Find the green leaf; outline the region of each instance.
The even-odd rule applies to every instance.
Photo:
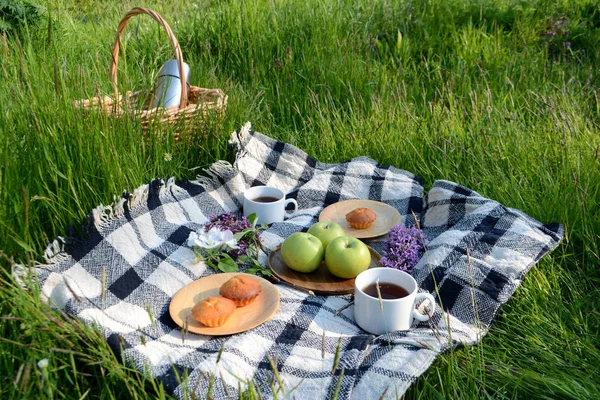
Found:
[[[238,241],[244,237],[247,234],[251,232],[254,233],[255,230],[252,228],[247,228],[243,230],[235,234],[234,233],[234,238],[237,242]]]
[[[222,271],[223,272],[234,272],[239,270],[239,267],[231,257],[227,256],[219,260],[218,265],[218,269]]]
[[[251,259],[250,257],[246,255],[242,255],[237,258],[237,262],[238,261],[241,263],[246,263],[250,261]]]
[[[258,218],[256,214],[257,213],[253,213],[246,217],[246,218],[250,224],[254,227],[256,226],[256,223]]]
[[[218,271],[219,270],[217,266],[212,262],[207,260],[205,260],[205,263],[210,267],[213,269]]]
[[[267,276],[273,276],[273,274],[271,270],[263,267],[261,266],[254,266],[245,270],[244,272],[250,274],[255,274],[253,275],[259,274]]]
[[[256,259],[252,259],[253,263],[256,267],[264,268],[262,264],[260,264],[260,262]]]
[[[222,253],[221,258],[221,260],[229,260],[233,261],[233,258],[227,253]]]

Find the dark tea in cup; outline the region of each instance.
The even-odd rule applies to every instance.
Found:
[[[280,199],[275,197],[269,196],[263,196],[255,198],[254,197],[253,201],[263,203],[269,203],[274,202],[279,200]]]
[[[392,283],[379,282],[375,282],[362,289],[363,292],[368,295],[379,299],[379,294],[380,293],[382,299],[397,299],[405,297],[409,295],[408,291],[402,287],[396,284]],[[377,286],[379,286],[379,291],[378,294]]]

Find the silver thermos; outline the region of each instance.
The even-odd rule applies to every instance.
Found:
[[[169,60],[162,66],[157,75],[157,80],[154,101],[154,107],[165,107],[180,106],[181,91],[182,90],[178,65],[177,60]],[[184,71],[186,79],[186,91],[189,89],[191,76],[191,68],[185,63],[183,63]]]

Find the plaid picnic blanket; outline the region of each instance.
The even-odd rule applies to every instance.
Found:
[[[193,393],[205,398],[213,375],[212,395],[215,399],[236,397],[250,379],[265,398],[291,392],[295,398],[326,398],[337,390],[339,399],[360,399],[401,396],[415,379],[429,367],[437,355],[454,346],[474,344],[484,336],[499,309],[511,297],[530,268],[561,241],[564,230],[560,224],[542,224],[518,210],[508,208],[454,182],[436,181],[425,198],[421,180],[411,173],[362,157],[338,164],[322,164],[295,147],[252,131],[249,123],[232,135],[231,144],[237,152],[234,165],[221,161],[210,166],[207,176],[191,181],[155,180],[124,196],[112,206],[99,206],[90,214],[88,232],[84,239],[57,238],[45,252],[46,263],[37,268],[42,295],[47,301],[90,324],[98,326],[113,349],[136,368],[157,378],[169,392],[181,398]],[[186,243],[189,233],[207,224],[210,215],[241,211],[244,190],[259,183],[279,187],[299,203],[299,211],[293,218],[272,225],[262,236],[266,248],[272,248],[294,232],[307,230],[325,206],[345,199],[372,199],[390,204],[400,212],[406,225],[414,224],[415,213],[428,242],[428,251],[412,271],[422,290],[432,293],[438,305],[429,322],[414,323],[413,329],[376,337],[363,331],[354,323],[352,306],[335,315],[352,301],[350,296],[314,296],[280,284],[281,307],[271,319],[255,329],[236,335],[219,337],[183,333],[168,314],[170,298],[184,285],[215,272],[198,260]],[[367,242],[381,253],[385,237]],[[15,270],[17,278],[27,271]],[[275,379],[272,364],[279,373]]]

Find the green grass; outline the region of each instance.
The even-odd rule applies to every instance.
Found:
[[[72,107],[73,101],[111,90],[108,73],[111,48],[119,19],[137,3],[48,1],[46,20],[16,36],[0,37],[0,247],[5,256],[0,289],[0,398],[124,398],[168,397],[161,386],[120,363],[97,331],[41,305],[37,293],[20,291],[9,276],[11,260],[23,263],[40,261],[48,240],[79,224],[92,208],[155,177],[192,178],[217,159],[233,159],[226,144],[231,132],[250,119],[256,130],[297,145],[321,161],[336,162],[363,154],[423,176],[426,190],[436,178],[456,181],[544,222],[558,221],[565,225],[566,237],[560,246],[531,270],[512,299],[501,311],[482,344],[445,353],[407,392],[406,398],[600,398],[600,58],[600,6],[593,0],[368,1],[364,0],[248,1],[206,1],[144,2],[169,20],[193,71],[193,85],[224,88],[230,98],[225,120],[182,144],[174,141],[172,128],[144,136],[135,120],[116,121],[97,115],[84,116]],[[126,29],[120,59],[119,84],[123,91],[149,87],[161,63],[172,56],[166,37],[149,17],[136,17]],[[42,370],[35,363],[48,357],[49,368]],[[165,161],[167,151],[174,159]]]

